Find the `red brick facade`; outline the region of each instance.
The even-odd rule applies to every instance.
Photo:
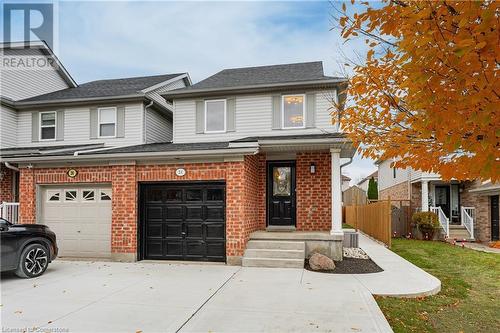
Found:
[[[14,171],[3,166],[1,166],[0,172],[1,172],[3,176],[1,177],[0,184],[0,203],[5,202],[12,202],[14,201],[13,194],[13,180],[14,182],[13,175]]]
[[[79,173],[74,179],[67,176],[67,168],[25,168],[21,169],[20,184],[20,219],[22,223],[36,223],[36,185],[51,184],[84,183],[108,183],[112,185],[112,228],[111,233],[112,253],[135,254],[137,249],[138,184],[142,182],[165,181],[224,180],[226,184],[226,256],[242,256],[251,231],[266,229],[266,158],[265,154],[244,156],[244,159],[231,162],[139,165],[134,164],[84,167],[75,167]],[[297,154],[296,162],[297,208],[297,230],[329,231],[331,227],[331,161],[329,152],[307,152]],[[182,177],[176,176],[175,170],[182,167],[186,170],[186,175]],[[310,174],[310,163],[316,164],[316,174]]]
[[[296,165],[296,189],[297,201],[296,205],[297,209],[297,230],[306,231],[329,231],[331,227],[331,161],[330,152],[306,152],[297,154]],[[310,164],[314,163],[317,171],[313,174],[310,173]]]

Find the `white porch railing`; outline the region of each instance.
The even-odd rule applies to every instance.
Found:
[[[446,237],[449,237],[449,220],[448,218],[443,211],[440,206],[436,206],[438,207],[429,207],[431,212],[433,212],[438,215],[439,221],[440,224],[446,235]]]
[[[462,205],[461,210],[461,224],[466,228],[470,235],[470,239],[474,239],[474,226],[475,212],[475,208],[473,207],[463,207]]]
[[[0,217],[14,224],[17,224],[19,220],[19,203],[15,202],[3,202],[0,206]]]

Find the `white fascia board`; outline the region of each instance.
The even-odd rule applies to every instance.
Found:
[[[158,83],[150,87],[144,88],[146,89],[141,90],[141,92],[146,93],[150,92],[163,86],[185,78],[189,78],[188,74],[186,73],[185,73],[171,79]]]

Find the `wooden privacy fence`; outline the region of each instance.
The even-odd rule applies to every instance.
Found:
[[[345,222],[355,228],[384,243],[390,247],[391,245],[391,200],[386,200],[364,205],[351,205],[345,206]]]

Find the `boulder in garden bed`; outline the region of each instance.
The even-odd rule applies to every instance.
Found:
[[[309,259],[309,265],[312,270],[319,271],[326,271],[335,269],[335,265],[333,260],[324,255],[318,253],[314,253]]]

